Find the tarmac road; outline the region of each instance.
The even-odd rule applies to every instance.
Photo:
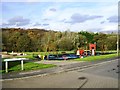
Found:
[[[109,62],[103,63],[99,65],[83,69],[79,69],[72,71],[64,72],[57,74],[49,75],[41,77],[38,76],[29,78],[24,78],[12,80],[8,80],[2,81],[3,88],[77,88],[75,89],[82,88],[118,88],[118,68],[117,70],[118,60],[116,59]]]
[[[85,69],[86,70],[82,70],[79,72],[82,72],[92,74],[106,77],[110,77],[113,78],[118,79],[118,74],[120,71],[118,71],[118,67],[119,67],[117,58],[115,61],[110,61],[112,62],[107,63],[97,66]]]
[[[78,72],[81,72],[85,74],[87,74],[90,76],[85,76],[88,78],[88,82],[81,88],[118,88],[118,75],[120,72],[119,68],[118,70],[119,67],[117,58],[116,60],[102,64],[98,66],[93,67],[85,69],[86,70],[78,70]]]

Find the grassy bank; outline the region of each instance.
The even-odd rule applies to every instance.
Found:
[[[39,63],[41,64],[30,62],[24,62],[24,71],[26,71],[35,70],[49,68],[57,66],[56,65],[50,64],[43,64]],[[17,62],[10,62],[8,63],[9,65],[8,71],[11,72],[20,72],[21,70],[21,66],[20,61],[15,61]],[[5,63],[3,63],[2,66],[2,71],[0,72],[5,73]]]
[[[90,56],[82,58],[74,59],[77,61],[90,61],[101,60],[113,58],[119,56],[116,54],[107,54],[109,55],[104,55],[94,56]]]

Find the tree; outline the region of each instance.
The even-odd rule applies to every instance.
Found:
[[[112,33],[113,34],[96,33],[96,34],[84,31],[78,33],[74,32],[72,32],[69,30],[65,31],[65,32],[45,30],[43,29],[26,29],[28,30],[17,28],[3,28],[2,31],[2,50],[5,51],[24,51],[48,51],[65,50],[74,50],[78,48],[82,48],[85,49],[88,44],[88,43],[92,43],[96,42],[97,44],[97,50],[103,50],[101,51],[108,50],[116,50],[117,35]]]
[[[99,34],[94,36],[94,40],[97,44],[98,50],[104,51],[107,50],[107,44],[106,46],[107,41],[106,43],[107,35],[106,34],[100,33]]]
[[[93,41],[94,33],[90,33],[86,31],[82,31],[78,33],[86,37],[86,41],[89,43],[93,43]]]
[[[111,35],[113,36],[108,36],[106,40],[106,43],[108,50],[116,50],[117,48],[117,35]]]
[[[74,44],[76,47],[77,48],[84,48],[86,40],[86,37],[80,34],[77,34],[74,39]]]
[[[68,50],[68,51],[73,49],[73,44],[71,39],[67,37],[64,37],[60,39],[58,45],[58,46],[60,50],[66,50],[64,51]]]
[[[29,51],[33,51],[30,38],[27,36],[28,35],[24,33],[24,34],[19,37],[17,41],[17,47],[18,51],[22,52]]]
[[[44,35],[44,38],[42,38],[42,41],[43,51],[49,52],[47,51],[55,51],[56,50],[55,39],[55,33],[51,31],[50,32],[46,32]]]

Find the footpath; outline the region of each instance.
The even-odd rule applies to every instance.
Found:
[[[94,61],[84,62],[86,61],[37,61],[34,63],[42,63],[49,64],[53,64],[57,65],[56,67],[44,69],[36,70],[29,71],[25,71],[14,73],[10,73],[2,74],[2,78],[3,82],[5,80],[10,80],[22,78],[33,77],[37,75],[41,76],[53,74],[57,74],[63,72],[73,71],[78,69],[82,69],[94,66],[94,65],[98,65],[103,63],[107,61],[109,62],[110,61],[116,59],[118,59],[118,57],[115,58],[102,60]]]

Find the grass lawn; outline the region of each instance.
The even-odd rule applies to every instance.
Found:
[[[90,56],[82,58],[74,59],[77,61],[91,61],[100,60],[112,58],[119,56],[116,54],[107,54],[109,55],[104,55],[94,56]]]
[[[95,51],[98,52],[105,52],[103,53],[112,52],[118,52],[115,50],[110,50],[106,51]]]
[[[32,56],[34,55],[30,54],[32,55],[28,54],[24,56],[14,56],[17,58],[22,58],[20,57],[25,58],[27,58],[31,60],[34,60],[36,58]]]
[[[19,58],[23,57],[21,58],[27,58],[33,60],[35,60],[35,56],[34,58],[33,55],[42,55],[40,56],[44,55],[55,54],[61,54],[63,52],[70,53],[74,53],[74,51],[59,51],[55,52],[23,52],[28,55],[22,56],[15,56],[13,57]]]
[[[38,54],[42,55],[55,54],[61,54],[63,52],[70,53],[74,53],[74,51],[56,51],[52,52],[23,52],[28,55],[34,55],[32,54],[36,55]]]
[[[24,62],[24,71],[34,70],[48,68],[54,67],[57,65],[47,64],[40,64],[32,62]],[[69,61],[91,61],[100,60],[112,58],[119,56],[116,54],[108,54],[106,55],[93,56],[89,56],[84,58],[80,58],[72,60]],[[8,71],[11,72],[20,72],[21,70],[21,66],[20,61],[16,61],[14,62],[8,62],[9,66]],[[35,54],[39,54],[43,55],[47,54],[44,52],[24,52],[28,55],[24,56],[14,56],[17,57],[21,57],[28,58],[33,60],[36,58],[33,57],[33,53]],[[5,73],[5,62],[2,62],[2,70],[0,72]],[[69,52],[65,52],[68,53],[73,53],[73,51],[67,51]],[[59,52],[59,53],[63,53],[61,52],[63,51]],[[4,59],[6,58],[2,58],[2,60]],[[62,61],[61,59],[60,61]]]
[[[41,69],[54,67],[57,65],[49,64],[41,64],[30,62],[24,62],[24,71],[36,70]],[[20,72],[21,70],[21,65],[20,61],[16,61],[14,62],[8,62],[9,67],[8,70],[10,72]],[[2,66],[2,71],[0,72],[5,73],[5,63],[3,63]]]

